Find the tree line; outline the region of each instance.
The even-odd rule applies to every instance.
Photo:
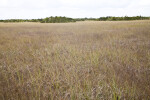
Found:
[[[55,17],[51,16],[52,17],[48,17],[41,19],[43,18],[39,19],[12,19],[0,20],[0,22],[33,22],[48,23],[66,23],[70,22],[83,21],[89,20],[94,21],[119,21],[134,20],[149,20],[150,18],[150,17],[139,16],[127,17],[129,16],[119,17],[115,17],[111,16],[96,18],[70,18],[66,17],[56,16]]]
[[[150,20],[150,17],[137,16],[129,17],[127,16],[121,17],[107,16],[107,17],[93,18],[77,18],[76,21],[83,21],[87,20],[98,21],[121,21],[134,20]]]
[[[137,16],[129,17],[128,16],[122,17],[115,17],[110,16],[106,17],[100,17],[99,20],[102,21],[117,21],[130,20],[149,20],[150,18],[150,17]]]
[[[41,19],[12,19],[0,20],[0,22],[34,22],[47,23],[62,23],[73,22],[77,21],[75,19],[66,17],[54,16],[56,17],[50,16],[52,17],[48,17]]]

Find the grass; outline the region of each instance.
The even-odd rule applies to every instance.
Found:
[[[47,24],[35,23],[0,23],[0,100],[146,100],[150,99],[150,20],[146,21],[134,21],[100,22],[92,21],[72,23]]]

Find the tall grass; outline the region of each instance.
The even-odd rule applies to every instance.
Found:
[[[89,21],[83,22],[60,24],[55,23],[55,24],[27,23],[0,23],[0,100],[146,100],[150,99],[150,21],[132,21],[104,22]]]

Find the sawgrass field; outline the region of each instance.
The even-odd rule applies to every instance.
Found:
[[[87,21],[71,23],[32,23],[28,22],[20,23],[0,23],[0,100],[150,100],[150,20],[142,20],[138,21]]]

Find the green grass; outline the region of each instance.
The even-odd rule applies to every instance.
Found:
[[[100,22],[92,21],[72,23],[57,23],[53,24],[29,23],[0,23],[0,100],[125,100],[146,100],[150,99],[150,20],[146,21],[134,21]]]

